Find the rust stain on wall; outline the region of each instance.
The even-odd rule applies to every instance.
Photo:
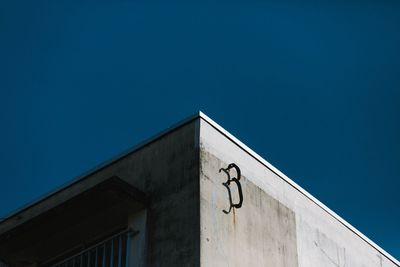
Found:
[[[233,208],[233,221],[234,227],[236,223],[236,219],[235,208]]]

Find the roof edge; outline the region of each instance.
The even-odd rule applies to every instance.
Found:
[[[28,209],[42,202],[56,194],[62,191],[67,189],[75,184],[96,173],[119,160],[139,150],[163,137],[168,134],[180,128],[205,115],[200,111],[178,122],[173,124],[167,128],[127,149],[108,160],[105,161],[77,176],[63,184],[31,201],[28,203],[10,212],[3,215],[0,219],[0,224],[6,221]]]
[[[313,202],[346,227],[357,235],[396,265],[400,266],[400,262],[379,246],[359,231],[349,223],[317,199],[279,170],[235,137],[213,120],[201,111],[199,111],[194,114],[172,125],[149,138],[142,141],[121,153],[89,170],[45,194],[25,205],[4,215],[0,220],[0,224],[8,220],[22,212],[56,194],[83,180],[87,177],[103,169],[121,159],[141,149],[168,134],[186,125],[199,118],[201,118],[251,156],[273,172],[290,185],[304,195]]]
[[[321,208],[331,216],[342,224],[351,231],[357,235],[367,243],[395,264],[400,266],[400,262],[378,245],[367,237],[345,220],[329,208],[324,204],[309,193],[304,189],[262,157],[231,134],[217,123],[206,115],[200,111],[199,114],[200,118],[207,122],[210,125],[234,143],[241,148],[251,156],[273,172],[291,186],[304,195],[313,202]]]

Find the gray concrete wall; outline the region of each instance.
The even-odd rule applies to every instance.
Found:
[[[139,238],[138,242],[133,242],[132,247],[139,255],[146,255],[145,259],[135,260],[136,263],[145,261],[146,266],[199,266],[200,240],[199,197],[199,164],[198,129],[199,119],[196,118],[141,146],[132,152],[122,157],[67,187],[67,189],[59,191],[43,200],[20,212],[0,225],[0,233],[6,232],[43,212],[47,211],[59,204],[69,199],[101,182],[114,176],[118,176],[149,196],[150,203],[145,213],[139,214],[146,214],[146,242],[143,242],[143,234],[134,236]],[[136,221],[133,213],[129,222],[135,226],[135,230],[143,230],[143,221],[143,217]]]
[[[283,178],[280,173],[262,163],[245,149],[228,138],[205,120],[201,120],[200,129],[200,218],[201,266],[256,266],[289,267],[293,266],[308,267],[389,267],[399,266],[395,260],[369,243],[344,223],[332,215],[318,203]],[[227,215],[221,211],[229,207],[227,190],[221,183],[226,180],[226,175],[218,172],[220,168],[224,167],[233,162],[241,168],[243,174],[242,183],[244,199],[243,206]]]
[[[389,267],[400,266],[398,262],[303,190],[263,160],[201,113],[200,116],[180,126],[97,171],[90,174],[82,180],[57,193],[21,212],[1,225],[0,234],[43,212],[110,177],[117,176],[150,196],[151,202],[146,212],[147,243],[139,251],[145,251],[147,266],[218,266],[325,267]],[[228,193],[222,182],[226,182],[226,175],[218,170],[233,162],[242,169],[242,182],[244,201],[243,207],[226,214],[221,211],[229,208]],[[142,230],[144,223],[142,218],[139,222]],[[134,224],[133,216],[130,222]]]
[[[243,189],[243,193],[245,197],[245,206],[237,210],[233,209],[230,214],[225,214],[221,210],[229,210],[229,205],[227,189],[221,183],[226,181],[226,176],[218,173],[219,168],[225,168],[227,164],[209,153],[203,150],[201,154],[202,163],[201,182],[201,252],[202,266],[277,266],[297,267],[296,231],[295,216],[294,212],[253,184],[245,176],[240,179]],[[233,198],[237,196],[232,185]]]
[[[148,217],[147,221],[148,233],[147,262],[149,266],[199,266],[199,231],[200,227],[199,220],[199,184],[198,180],[199,174],[199,162],[197,126],[199,121],[195,120],[159,139],[109,166],[95,175],[95,179],[105,179],[111,176],[115,175],[127,181],[151,197],[151,204],[147,213]]]

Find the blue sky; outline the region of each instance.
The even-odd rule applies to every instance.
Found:
[[[400,193],[400,53],[400,1],[303,1],[222,1],[218,3],[207,1],[158,3],[153,1],[104,1],[1,1],[0,6],[0,143],[1,147],[0,214],[6,214],[176,122],[199,110],[203,111],[395,257],[400,259]]]

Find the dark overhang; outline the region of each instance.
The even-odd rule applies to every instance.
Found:
[[[49,199],[42,200],[51,208],[47,209],[41,207],[42,212],[32,213],[36,216],[29,215],[30,210],[24,210],[25,215],[16,214],[0,223],[0,245],[0,259],[12,266],[23,266],[35,263],[40,264],[66,252],[83,248],[100,238],[105,237],[113,232],[127,227],[128,216],[144,208],[147,202],[145,194],[141,192],[128,183],[117,177],[112,177],[90,186],[64,189],[63,193],[69,190],[72,197],[59,201],[56,195]],[[29,209],[36,209],[34,205]],[[24,219],[22,223],[17,222]]]

